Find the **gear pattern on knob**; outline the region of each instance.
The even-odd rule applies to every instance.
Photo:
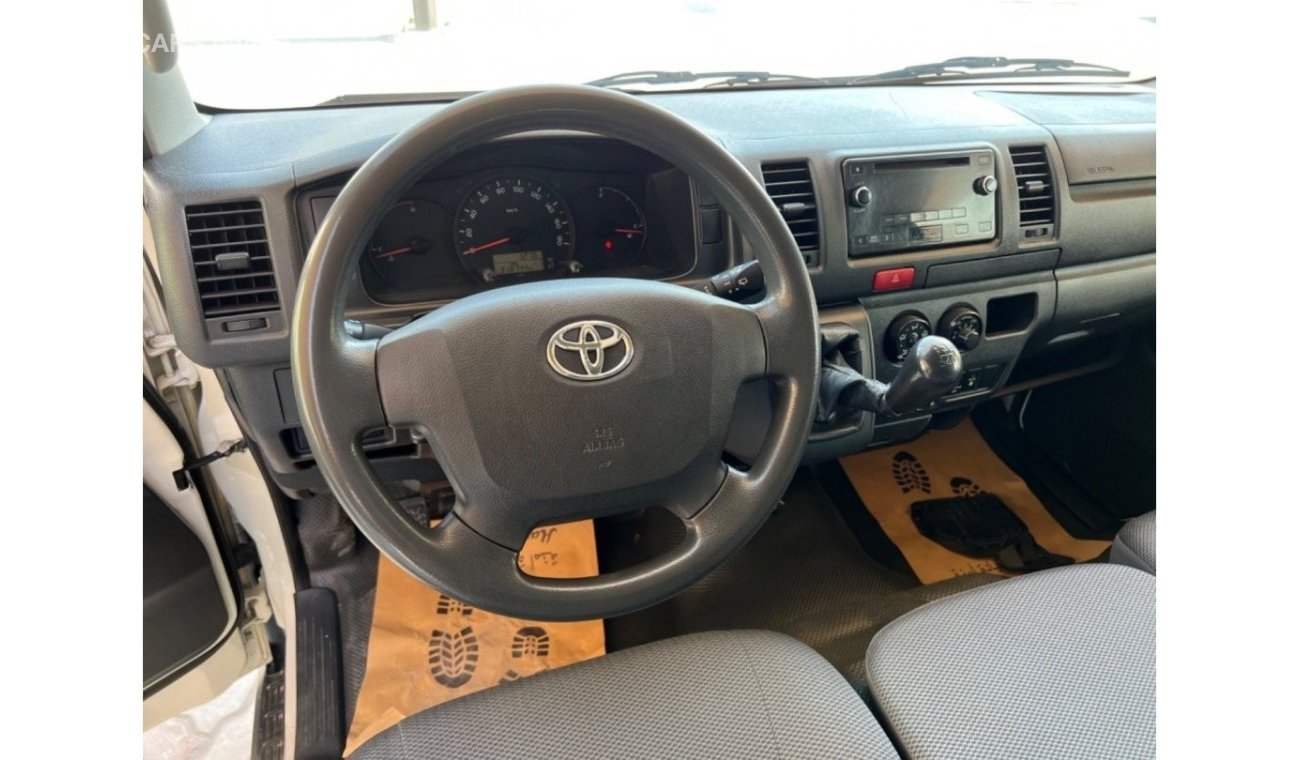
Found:
[[[903,414],[920,409],[942,397],[961,376],[963,363],[960,353],[951,341],[943,337],[931,335],[921,339],[904,359],[902,366],[884,393],[884,406],[894,414]]]

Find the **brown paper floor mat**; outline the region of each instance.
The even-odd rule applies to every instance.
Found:
[[[921,534],[912,517],[912,504],[929,500],[971,496],[982,493],[995,495],[1023,522],[1038,545],[1045,551],[1079,561],[1093,560],[1109,547],[1109,542],[1074,538],[1058,523],[1024,483],[989,447],[969,419],[947,431],[931,431],[917,441],[842,458],[840,463],[856,492],[891,541],[897,546],[922,584],[929,584],[957,576],[982,573],[1008,574],[995,560],[965,556]]]
[[[365,741],[404,718],[441,703],[506,682],[602,655],[606,652],[602,620],[562,623],[520,620],[470,608],[419,581],[381,555],[365,672],[344,754],[349,755]],[[520,565],[530,574],[548,577],[584,577],[598,574],[593,523],[589,520],[534,530],[520,554]]]

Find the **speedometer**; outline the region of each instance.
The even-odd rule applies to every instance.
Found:
[[[467,193],[457,211],[454,235],[456,250],[467,269],[484,283],[544,276],[569,269],[574,249],[572,218],[566,204],[553,189],[538,180],[521,176],[499,176],[487,180]]]

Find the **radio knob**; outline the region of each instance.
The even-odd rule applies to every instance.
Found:
[[[998,181],[994,176],[990,175],[980,176],[975,182],[974,187],[975,192],[981,195],[990,195],[998,189]]]
[[[872,199],[872,194],[870,188],[864,185],[859,185],[850,191],[850,200],[853,205],[857,207],[865,207],[869,205]]]

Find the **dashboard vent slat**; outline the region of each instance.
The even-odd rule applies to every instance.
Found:
[[[1053,236],[1056,219],[1055,190],[1050,162],[1044,145],[1035,146],[1011,147],[1010,154],[1016,178],[1019,208],[1019,225],[1022,229],[1034,228],[1034,233],[1024,232],[1026,238]]]
[[[270,256],[263,208],[257,200],[188,206],[186,214],[189,248],[204,317],[211,318],[277,310],[280,306],[278,289]]]
[[[807,263],[814,266],[818,263],[820,251],[820,227],[815,189],[807,160],[763,163],[761,169],[764,188],[782,215]]]

